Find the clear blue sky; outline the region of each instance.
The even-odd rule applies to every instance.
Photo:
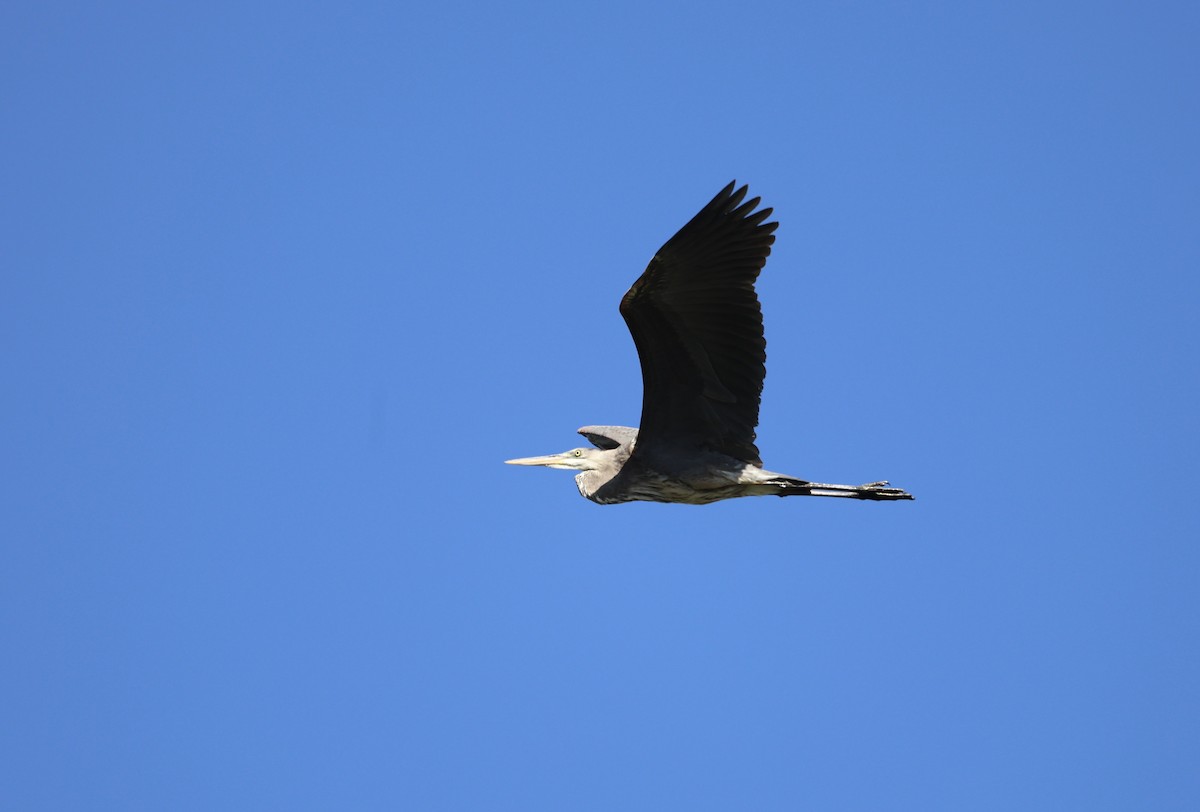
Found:
[[[1200,223],[1200,13],[1192,3],[195,3],[6,3],[0,14],[0,380],[0,806],[16,810],[508,809],[1189,810],[1200,808],[1200,531],[1197,494]],[[641,376],[616,303],[659,245],[733,177],[776,209],[778,243],[761,280],[770,361],[758,441],[768,468],[827,482],[890,480],[918,495],[913,504],[752,498],[705,507],[589,504],[565,472],[504,467],[502,459],[570,449],[583,423],[637,424]]]

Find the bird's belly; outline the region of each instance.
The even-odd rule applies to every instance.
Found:
[[[666,503],[695,504],[706,504],[743,495],[746,487],[739,485],[726,485],[710,488],[696,488],[682,481],[665,477],[651,479],[647,478],[625,483],[625,487],[611,490],[601,489],[585,496],[595,502],[602,504],[613,504],[634,501],[648,501]]]

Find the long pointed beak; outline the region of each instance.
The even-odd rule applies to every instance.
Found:
[[[566,456],[562,454],[552,454],[550,455],[511,459],[504,462],[508,464],[528,466],[553,466],[562,464]]]

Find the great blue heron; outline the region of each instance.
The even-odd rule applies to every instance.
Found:
[[[749,187],[730,183],[660,249],[621,301],[620,310],[632,334],[640,359],[644,389],[640,429],[616,426],[588,426],[578,429],[596,448],[578,448],[560,454],[508,460],[508,464],[545,466],[580,471],[575,478],[581,495],[596,503],[610,504],[637,500],[702,504],[735,497],[762,495],[812,495],[877,500],[913,499],[910,494],[883,481],[856,486],[817,483],[764,470],[755,441],[765,370],[765,344],[761,311],[754,284],[770,253],[777,222],[763,223],[773,211],[769,207],[755,212],[759,197],[743,203]]]

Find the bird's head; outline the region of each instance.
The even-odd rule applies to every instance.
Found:
[[[543,466],[559,469],[585,471],[598,470],[605,455],[611,456],[611,452],[593,448],[577,448],[562,453],[525,458],[521,458],[506,460],[506,464],[533,466]]]

